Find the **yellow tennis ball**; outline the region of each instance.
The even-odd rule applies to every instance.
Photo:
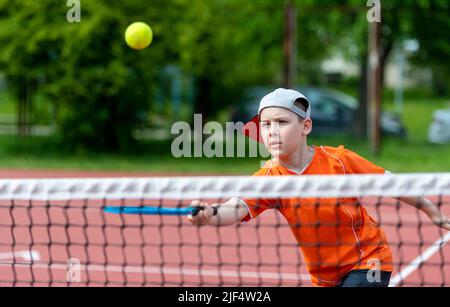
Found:
[[[132,48],[137,50],[141,50],[147,48],[151,43],[153,39],[153,33],[151,28],[146,23],[142,22],[135,22],[128,27],[125,33],[125,40],[128,45]]]

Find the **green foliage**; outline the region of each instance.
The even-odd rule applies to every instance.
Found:
[[[450,83],[450,53],[450,42],[449,38],[450,28],[450,2],[445,1],[432,1],[428,3],[427,9],[420,14],[414,14],[412,21],[412,31],[418,39],[421,44],[420,52],[416,59],[417,63],[425,67],[431,67],[434,75],[434,92],[442,96],[450,94],[448,86]]]
[[[153,99],[160,90],[162,72],[169,64],[180,68],[185,75],[193,75],[195,82],[195,110],[203,108],[211,115],[218,114],[236,101],[244,89],[251,85],[281,84],[282,62],[283,24],[285,0],[165,0],[81,1],[81,23],[68,23],[66,1],[56,0],[26,0],[16,1],[0,0],[0,69],[17,96],[25,86],[36,92],[40,102],[49,103],[54,110],[61,144],[66,148],[83,150],[87,148],[116,151],[130,149],[133,144],[132,132],[138,123],[138,114],[156,115]],[[298,10],[297,39],[299,82],[304,83],[320,83],[320,61],[338,49],[353,59],[363,57],[367,40],[366,0],[294,0]],[[447,0],[407,0],[383,2],[385,46],[393,45],[405,38],[417,38],[422,49],[416,63],[432,66],[442,84],[447,84],[450,52],[448,39],[449,25]],[[154,40],[150,48],[140,52],[132,50],[126,46],[123,36],[127,26],[134,21],[145,21],[153,28]]]
[[[141,52],[133,51],[125,45],[123,38],[124,29],[133,18],[151,19],[148,13],[141,12],[141,16],[129,17],[127,10],[134,11],[126,6],[110,5],[108,1],[82,2],[82,23],[70,23],[66,21],[66,12],[68,8],[59,0],[31,1],[10,2],[0,1],[0,6],[2,13],[0,39],[1,44],[0,55],[1,67],[13,88],[20,88],[25,80],[30,84],[36,84],[39,92],[47,97],[57,110],[57,119],[60,139],[63,145],[73,149],[91,148],[103,150],[124,150],[134,142],[131,134],[137,121],[137,113],[150,108],[151,84],[159,67],[163,64],[164,46],[160,46]]]
[[[414,39],[419,42],[420,50],[412,59],[415,64],[432,69],[434,78],[434,94],[444,95],[448,94],[448,84],[450,84],[450,61],[446,60],[450,58],[450,41],[447,36],[450,31],[450,3],[446,0],[398,0],[394,1],[382,1],[382,43],[384,55],[388,57],[393,49],[399,47],[405,39]],[[334,24],[339,34],[339,39],[334,49],[344,53],[347,58],[352,58],[364,56],[367,46],[367,22],[365,13],[366,9],[359,0],[340,1],[341,12],[337,18],[338,22]],[[349,5],[346,11],[342,11],[345,4]],[[332,1],[319,1],[322,5]],[[331,16],[328,12],[326,16]]]

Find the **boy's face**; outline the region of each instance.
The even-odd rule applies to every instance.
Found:
[[[287,158],[291,155],[298,153],[306,142],[307,135],[311,132],[312,124],[311,119],[302,120],[294,113],[286,109],[278,107],[271,107],[263,110],[260,116],[260,132],[265,146],[272,156],[274,158],[282,159]]]

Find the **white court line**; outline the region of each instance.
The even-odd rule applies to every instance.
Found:
[[[82,265],[79,270],[93,272],[139,273],[152,274],[158,274],[183,276],[224,277],[266,279],[302,281],[310,281],[309,275],[305,274],[284,273],[268,272],[240,271],[226,270],[196,269],[174,268],[164,268],[153,266],[142,267],[136,266],[124,266],[126,267],[108,265],[104,266],[98,265]],[[61,264],[45,264],[33,263],[31,266],[37,269],[67,270],[67,265]],[[30,264],[28,263],[15,263],[13,266],[30,268]],[[0,262],[0,266],[11,266],[13,263]]]
[[[30,251],[22,251],[7,253],[0,253],[0,260],[11,259],[17,259],[21,258],[24,261],[40,261],[41,259],[40,253],[37,251],[32,250]]]
[[[440,238],[435,242],[426,250],[411,262],[407,267],[402,270],[395,276],[392,279],[389,286],[392,287],[396,287],[404,280],[416,270],[418,269],[421,264],[425,262],[429,259],[445,245],[450,239],[450,232],[447,232],[447,234],[441,238]]]

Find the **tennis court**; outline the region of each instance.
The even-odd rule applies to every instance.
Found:
[[[184,216],[140,216],[104,214],[102,210],[103,206],[131,206],[156,205],[148,200],[102,199],[51,201],[1,200],[0,208],[0,285],[5,286],[117,286],[300,286],[311,286],[304,262],[290,229],[281,215],[272,210],[266,212],[253,221],[234,227],[196,227],[189,224]],[[386,233],[394,255],[395,270],[391,284],[395,286],[449,286],[450,266],[450,249],[448,245],[440,247],[450,239],[449,234],[432,225],[423,214],[407,205],[399,205],[396,200],[367,197],[362,202],[374,218],[379,222]],[[441,210],[448,215],[450,211],[450,196],[431,199],[442,204]],[[170,207],[185,206],[190,201],[162,200],[156,204]],[[115,177],[111,174],[73,173],[73,177]],[[67,173],[45,173],[45,177],[66,177]],[[42,174],[38,172],[27,175],[42,178]],[[68,266],[68,259],[77,259],[70,262],[74,267]]]
[[[312,1],[184,0],[148,1],[123,0],[115,1],[0,0],[0,286],[64,286],[79,287],[133,286],[164,287],[252,287],[374,286],[365,271],[393,271],[391,287],[450,287],[450,136],[448,112],[450,105],[449,0],[391,1]],[[193,200],[204,201],[214,206],[190,208]],[[231,227],[195,226],[191,224],[229,224],[242,221]],[[379,286],[387,286],[387,274],[380,274]],[[257,218],[245,223],[247,213]]]

